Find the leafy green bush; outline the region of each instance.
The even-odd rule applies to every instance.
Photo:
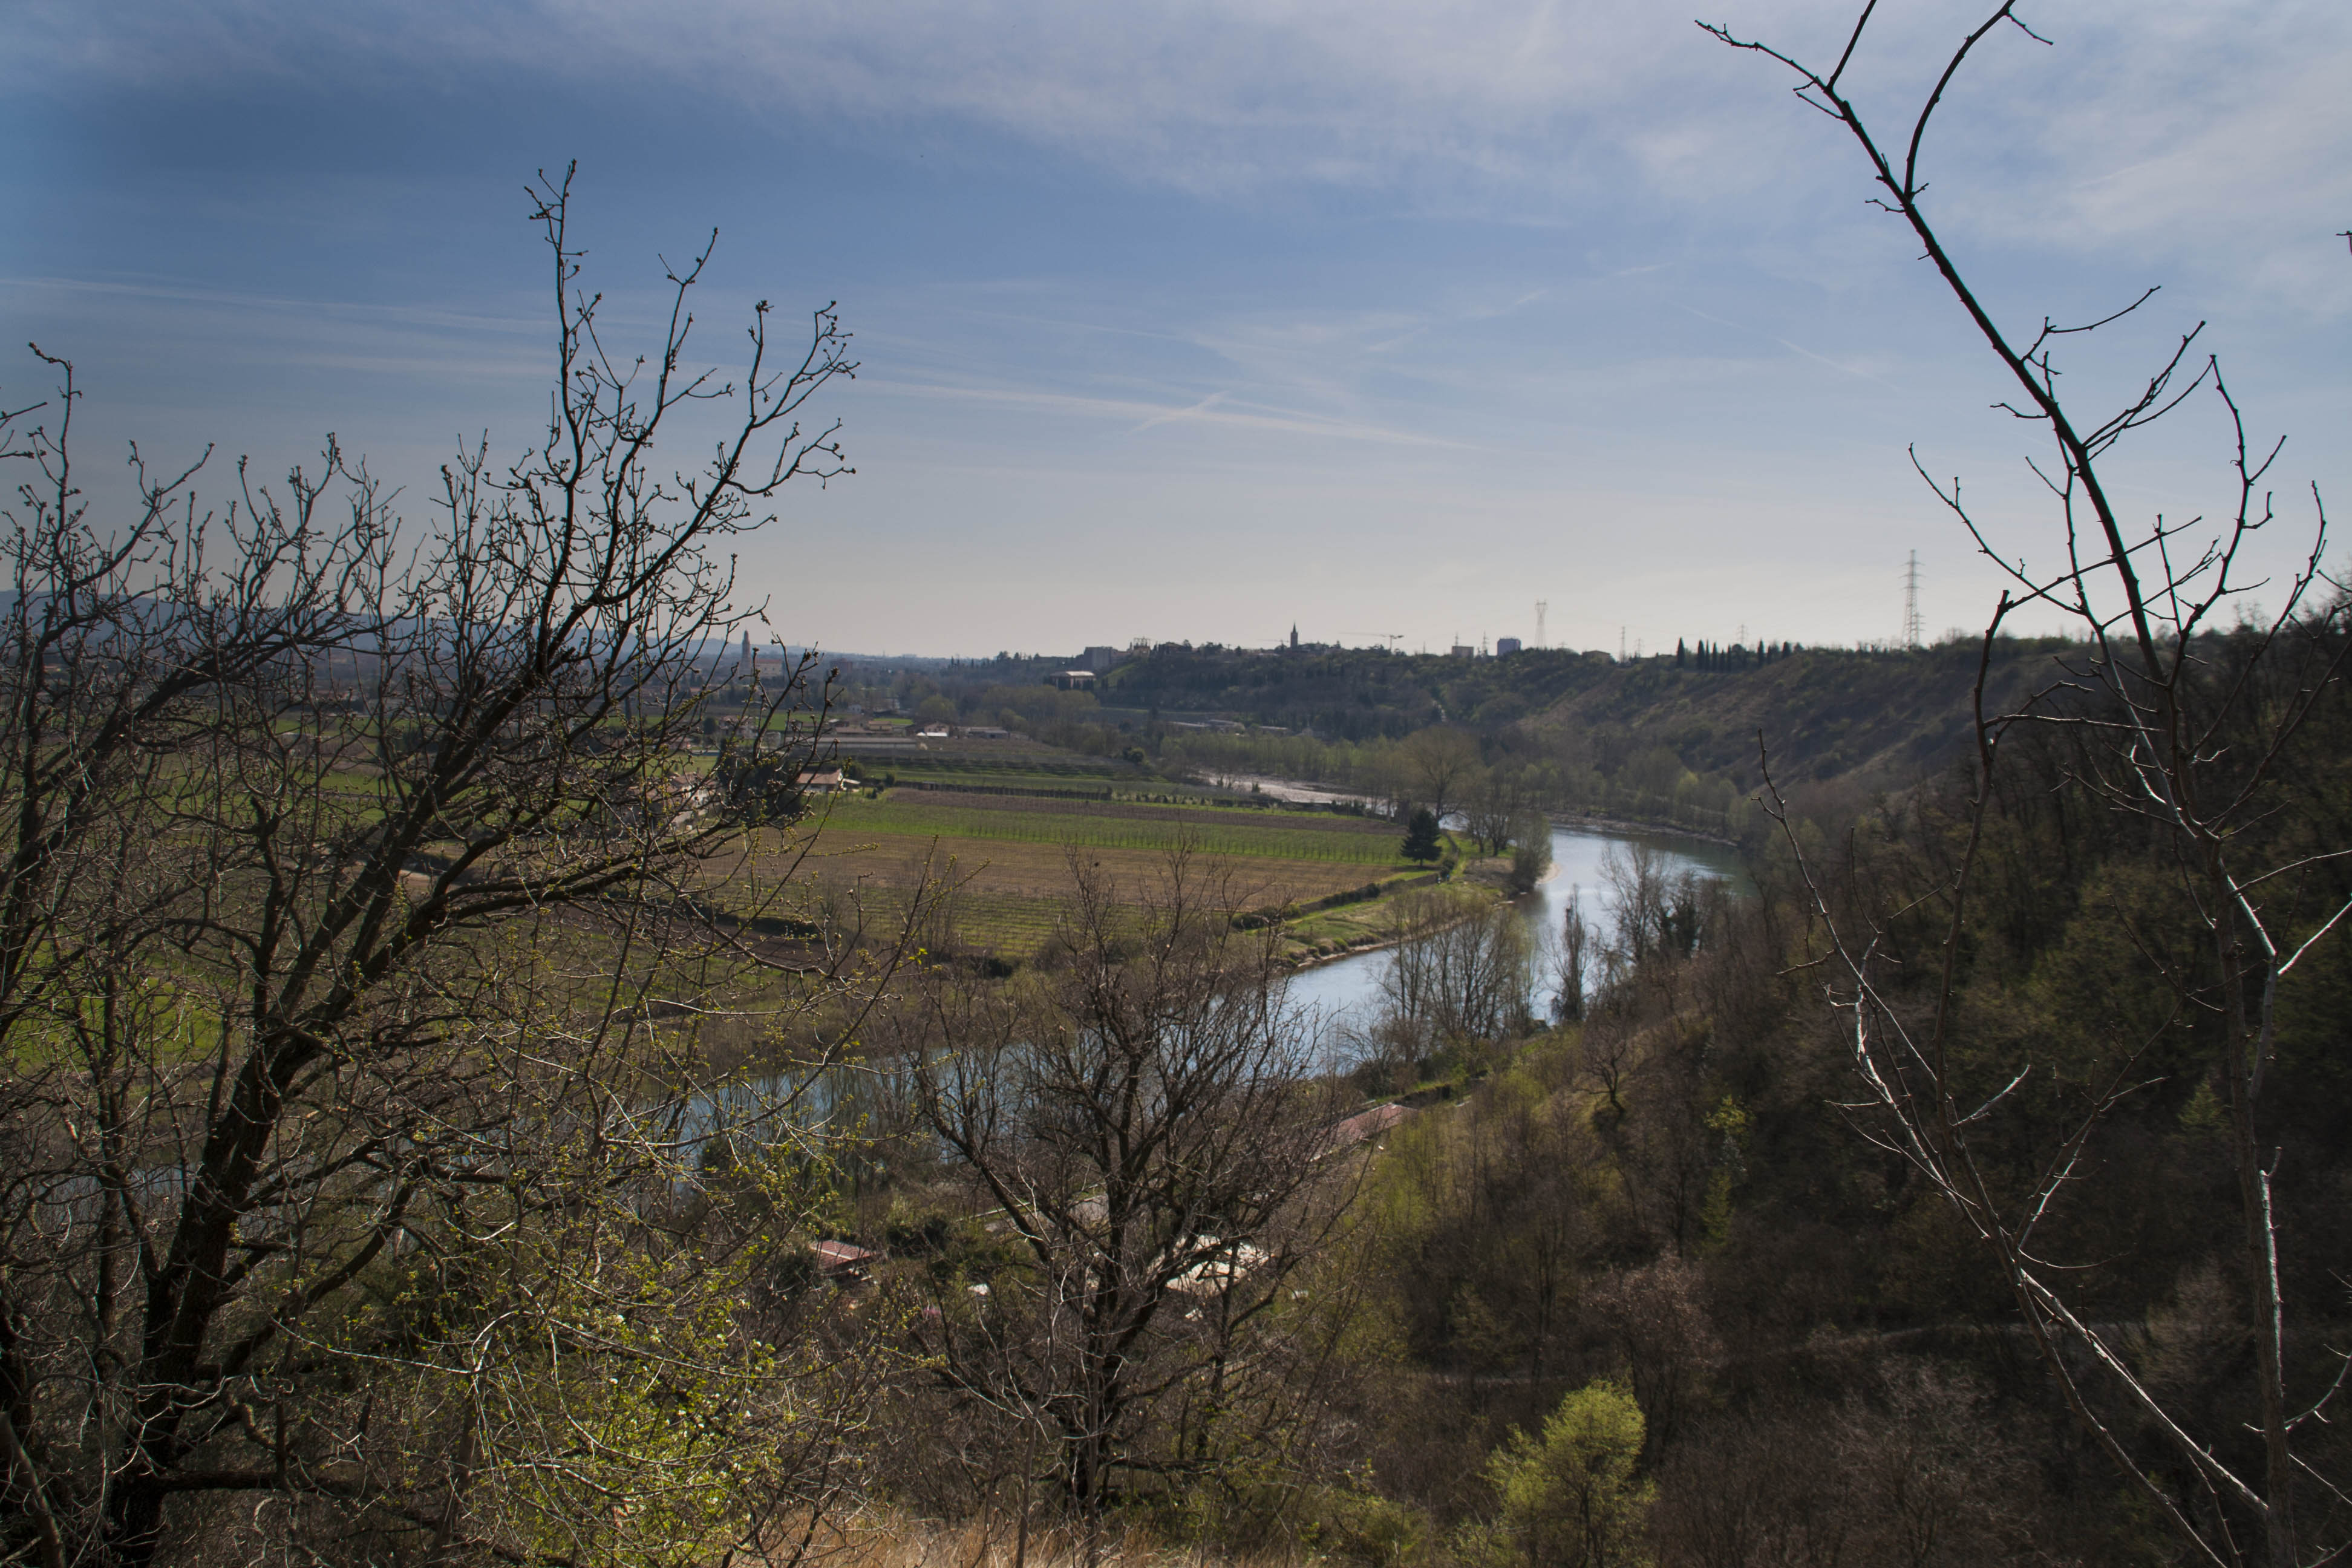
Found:
[[[1466,1531],[1458,1544],[1469,1561],[1559,1565],[1564,1568],[1626,1568],[1648,1562],[1642,1546],[1655,1486],[1634,1473],[1646,1434],[1643,1415],[1630,1392],[1618,1383],[1603,1379],[1566,1395],[1538,1437],[1517,1431],[1488,1460],[1487,1477],[1501,1504],[1496,1522]]]

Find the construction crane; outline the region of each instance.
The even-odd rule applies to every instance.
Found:
[[[1394,652],[1401,643],[1404,635],[1401,633],[1386,633],[1384,634],[1345,634],[1350,637],[1370,637],[1383,643],[1390,651]]]

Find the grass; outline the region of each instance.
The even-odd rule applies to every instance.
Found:
[[[958,948],[1009,959],[1028,959],[1049,939],[1068,905],[1074,855],[1129,898],[1138,900],[1165,874],[1170,851],[1190,838],[1198,871],[1228,879],[1228,897],[1240,909],[1270,910],[1349,892],[1416,870],[1399,860],[1400,837],[1391,826],[1346,818],[1109,802],[938,795],[903,789],[879,801],[848,796],[835,801],[803,876],[829,899],[856,901],[872,926],[900,913],[927,876],[953,883],[951,939]]]
[[[1239,805],[1255,804],[1217,787],[1161,779],[1130,772],[1043,769],[1024,767],[953,769],[908,765],[894,762],[861,761],[851,773],[868,784],[888,779],[898,787],[949,786],[1087,791],[1109,791],[1117,797],[1147,800],[1160,797],[1181,797],[1188,801]]]
[[[1015,770],[982,772],[978,771],[915,770],[902,767],[877,768],[869,763],[865,766],[862,778],[870,781],[886,773],[893,776],[898,786],[918,787],[932,784],[1063,790],[1101,790],[1114,787],[1113,776],[1100,773],[1052,773]]]
[[[879,800],[853,797],[839,802],[827,825],[828,831],[856,837],[935,837],[1097,849],[1144,849],[1161,855],[1188,839],[1197,853],[1219,857],[1339,863],[1360,867],[1398,867],[1400,838],[1392,825],[1291,813],[1255,813],[1131,802],[1101,802],[950,795],[901,790]]]
[[[1396,878],[1383,884],[1380,895],[1304,914],[1286,923],[1286,955],[1294,962],[1335,956],[1355,949],[1377,945],[1392,940],[1396,933],[1396,903],[1400,897],[1436,895],[1453,903],[1464,916],[1493,903],[1501,894],[1494,879],[1462,879],[1438,886],[1425,873]]]
[[[1077,1568],[1091,1562],[1102,1568],[1286,1568],[1302,1561],[1301,1554],[1276,1546],[1244,1552],[1155,1542],[1147,1534],[1114,1524],[1091,1549],[1076,1525],[1035,1521],[1024,1544],[1012,1520],[1000,1514],[961,1523],[944,1523],[877,1512],[843,1526],[831,1526],[810,1532],[817,1543],[809,1559],[845,1568]],[[779,1531],[780,1551],[762,1561],[777,1564],[786,1560],[796,1533]],[[1307,1553],[1304,1561],[1322,1560]]]
[[[1005,749],[1006,742],[981,742],[992,748],[986,755],[958,754],[950,741],[935,749],[911,753],[896,751],[877,757],[870,764],[875,771],[897,773],[902,780],[914,773],[976,780],[999,773],[1018,773],[1069,777],[1130,779],[1142,776],[1135,766],[1118,761],[1081,757],[1041,748]],[[844,736],[837,742],[845,753],[854,752],[856,736]]]

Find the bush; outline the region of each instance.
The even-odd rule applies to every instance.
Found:
[[[1507,886],[1514,896],[1528,894],[1549,873],[1552,864],[1549,821],[1538,814],[1527,814],[1513,823],[1511,830],[1511,864]]]
[[[1655,1487],[1633,1474],[1646,1435],[1643,1412],[1628,1389],[1604,1379],[1568,1394],[1546,1423],[1539,1438],[1517,1431],[1489,1459],[1486,1475],[1501,1503],[1496,1522],[1464,1537],[1465,1556],[1474,1559],[1561,1564],[1563,1568],[1601,1568],[1646,1563],[1642,1545]]]

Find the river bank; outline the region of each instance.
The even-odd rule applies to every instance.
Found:
[[[1395,921],[1385,917],[1398,899],[1429,889],[1433,884],[1423,883],[1376,900],[1301,918],[1286,934],[1286,941],[1303,943],[1306,939],[1299,928],[1326,915],[1342,915],[1362,932],[1344,939],[1328,933],[1318,938],[1317,947],[1287,962],[1295,972],[1378,952],[1396,944]],[[1503,889],[1484,881],[1436,883],[1434,889],[1454,899],[1461,906],[1454,919],[1443,923],[1447,926],[1467,920],[1497,904],[1513,901]],[[1336,943],[1329,952],[1320,950],[1323,942]]]
[[[1307,781],[1244,773],[1205,772],[1198,775],[1198,781],[1217,787],[1248,792],[1294,805],[1352,805],[1385,808],[1389,803],[1381,797]],[[1632,837],[1663,836],[1696,840],[1730,848],[1741,847],[1737,838],[1669,821],[1640,820],[1568,811],[1549,811],[1546,817],[1554,826],[1597,831]]]
[[[1738,839],[1683,826],[1598,816],[1549,813],[1547,817],[1554,827],[1592,831],[1633,838],[1665,837],[1693,840],[1735,850],[1744,848]]]
[[[1513,901],[1537,942],[1549,941],[1559,929],[1573,899],[1582,919],[1606,931],[1612,923],[1616,902],[1604,871],[1609,857],[1622,846],[1644,843],[1664,857],[1666,875],[1694,874],[1722,879],[1743,891],[1751,885],[1734,845],[1636,825],[1602,826],[1591,819],[1572,818],[1552,829],[1553,871],[1529,893]],[[1385,949],[1393,944],[1393,937],[1383,931],[1376,942],[1301,963],[1291,975],[1291,999],[1319,1013],[1327,1028],[1343,1029],[1361,1023],[1377,1005]],[[1531,976],[1529,1005],[1539,1016],[1548,1016],[1555,997],[1541,976]],[[1503,889],[1495,887],[1496,900],[1502,900]]]

